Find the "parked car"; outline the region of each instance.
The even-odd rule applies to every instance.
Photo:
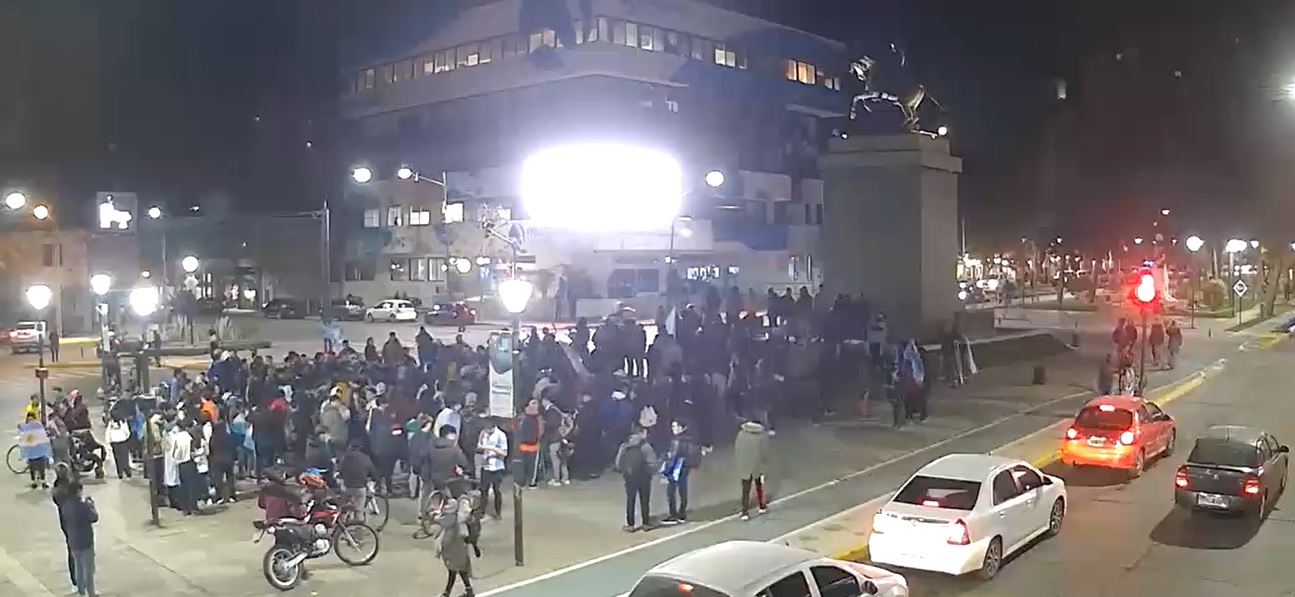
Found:
[[[425,323],[435,325],[471,325],[476,323],[476,310],[471,308],[465,303],[461,301],[434,301],[424,316]]]
[[[279,319],[300,319],[305,317],[307,313],[307,309],[304,301],[294,299],[280,298],[276,298],[266,303],[262,308],[262,312],[265,317]]]
[[[1060,458],[1063,463],[1078,466],[1095,466],[1123,470],[1131,479],[1140,476],[1149,461],[1157,457],[1170,455],[1174,451],[1177,430],[1175,420],[1154,404],[1134,396],[1103,396],[1092,400],[1080,410],[1061,442]]]
[[[42,343],[48,341],[46,322],[42,321],[19,321],[10,333],[9,340],[13,354],[24,352],[34,352],[40,350]]]
[[[753,597],[771,595],[816,595],[820,597],[857,597],[861,596],[908,597],[908,584],[903,576],[875,566],[826,558],[808,550],[772,543],[745,541],[730,541],[696,549],[650,569],[636,584],[628,597]]]
[[[1195,443],[1185,463],[1175,472],[1175,505],[1193,512],[1246,512],[1261,520],[1287,487],[1289,447],[1279,443],[1273,435],[1260,429],[1234,425],[1222,425],[1209,428]]]
[[[364,319],[369,322],[380,321],[417,321],[417,311],[411,301],[402,299],[387,299],[370,308],[365,313]]]
[[[1009,557],[1042,535],[1053,536],[1059,532],[1065,513],[1067,494],[1064,482],[1023,461],[986,454],[952,454],[937,459],[918,470],[875,515],[868,541],[870,558],[874,563],[955,575],[975,572],[984,581],[994,577]]]
[[[363,300],[358,297],[353,296],[349,296],[341,299],[333,299],[332,303],[333,313],[334,317],[341,320],[350,320],[359,321],[365,319],[366,309]]]

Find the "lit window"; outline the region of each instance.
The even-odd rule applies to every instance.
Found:
[[[455,69],[455,61],[454,50],[445,50],[436,53],[434,58],[435,64],[434,71],[438,73]]]
[[[403,210],[401,206],[396,205],[387,207],[387,227],[398,227],[402,226],[402,214]]]
[[[414,76],[419,77],[429,75],[434,73],[434,56],[430,54],[418,57],[414,70]]]
[[[447,262],[445,258],[427,258],[427,280],[433,282],[442,282],[446,281],[448,268]]]
[[[639,28],[638,24],[630,22],[625,22],[625,39],[623,43],[628,46],[635,47],[638,45],[639,37]]]
[[[626,43],[626,23],[622,21],[614,21],[611,25],[611,41],[615,44],[622,45]]]
[[[365,90],[374,89],[376,78],[376,71],[372,67],[361,72],[360,77],[360,89]]]
[[[718,65],[730,67],[737,67],[737,60],[736,51],[731,48],[727,48],[721,44],[716,44],[714,52],[714,62]]]
[[[403,60],[396,63],[393,78],[393,82],[398,82],[410,79],[412,76],[412,60]]]
[[[481,44],[481,53],[479,63],[484,64],[489,63],[496,58],[500,56],[500,49],[502,40],[497,38]]]
[[[529,34],[529,41],[528,52],[536,52],[543,44],[543,34],[539,32]]]
[[[661,40],[662,36],[662,31],[653,27],[645,26],[639,27],[639,48],[651,51],[661,51],[663,44]]]
[[[542,31],[542,44],[551,47],[558,47],[555,30],[550,29],[546,29]]]
[[[815,70],[814,66],[803,62],[797,62],[798,81],[805,84],[815,84]]]
[[[796,61],[792,60],[784,60],[785,72],[785,79],[792,81],[798,81],[798,66]]]
[[[430,216],[431,212],[426,210],[411,210],[409,216],[409,225],[414,226],[425,226],[430,224]]]
[[[463,203],[446,203],[443,207],[442,214],[444,223],[456,223],[464,221],[464,207]]]
[[[824,77],[823,82],[826,87],[833,90],[840,91],[840,77]]]
[[[425,258],[413,258],[409,260],[408,271],[408,279],[411,281],[427,281],[427,273],[428,260]]]
[[[366,209],[364,212],[363,226],[366,228],[379,228],[381,224],[380,215],[381,213],[379,209]]]
[[[581,44],[585,43],[585,25],[582,20],[578,19],[573,22],[573,28],[575,36],[575,41],[577,44]]]
[[[472,43],[461,46],[457,48],[457,57],[456,64],[460,67],[476,66],[480,61],[480,45],[476,43]]]
[[[394,259],[390,261],[390,280],[395,281],[405,281],[407,278],[407,263],[405,259]]]

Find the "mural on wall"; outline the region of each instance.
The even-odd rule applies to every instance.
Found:
[[[939,115],[943,110],[942,106],[916,78],[911,70],[905,50],[896,43],[890,43],[881,48],[859,50],[859,57],[851,60],[848,75],[843,82],[843,87],[850,97],[849,118],[852,127],[876,133],[888,128],[893,132],[898,130],[936,136],[939,129]],[[924,130],[922,119],[925,115],[929,119]]]

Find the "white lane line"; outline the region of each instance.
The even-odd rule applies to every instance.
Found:
[[[931,451],[994,427],[1011,420],[1029,415],[1035,411],[1090,393],[1086,391],[1081,391],[1035,405],[1024,411],[1009,415],[926,446],[894,457],[866,468],[774,500],[770,505],[785,503],[871,473],[917,455]],[[478,593],[479,597],[488,597],[524,587],[662,544],[669,541],[731,521],[732,517],[724,517],[695,526],[691,526],[678,532],[552,571],[527,579]],[[856,511],[861,506],[854,506],[852,510]],[[805,527],[813,527],[816,522]]]
[[[50,590],[4,549],[0,547],[0,572],[26,596],[33,597],[54,597],[55,593]]]

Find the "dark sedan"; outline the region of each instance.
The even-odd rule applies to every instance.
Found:
[[[1209,428],[1195,443],[1186,463],[1177,470],[1175,477],[1175,504],[1192,512],[1244,512],[1262,519],[1286,488],[1289,447],[1278,442],[1268,431],[1243,426],[1223,425]]]
[[[263,315],[268,318],[281,319],[300,319],[306,317],[307,309],[303,301],[291,299],[276,298],[268,302],[263,306],[262,311]]]
[[[424,316],[424,322],[433,325],[456,325],[461,326],[472,325],[476,323],[476,310],[469,307],[466,303],[459,301],[454,302],[444,301],[436,301],[431,304]]]

